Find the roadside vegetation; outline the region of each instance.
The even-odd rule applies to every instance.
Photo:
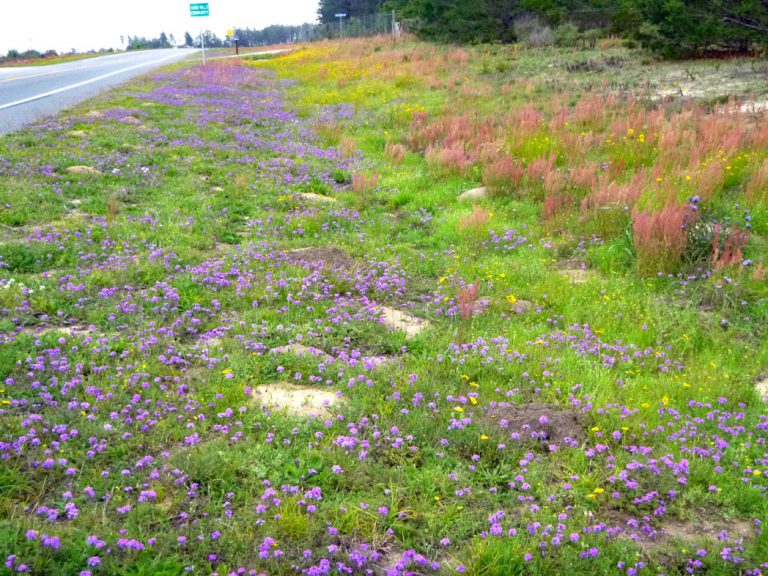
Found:
[[[768,567],[768,449],[768,284],[768,129],[763,62],[751,59],[658,63],[606,39],[582,50],[499,45],[460,48],[380,38],[321,43],[263,60],[178,64],[0,141],[0,575],[326,574],[572,574],[761,575]]]
[[[0,67],[31,66],[44,66],[54,64],[58,64],[92,57],[103,56],[116,51],[111,50],[101,50],[98,52],[59,54],[54,50],[49,50],[43,53],[33,50],[23,52],[19,52],[15,50],[9,50],[5,56],[0,56]]]

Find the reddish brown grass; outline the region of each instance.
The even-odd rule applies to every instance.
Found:
[[[385,149],[385,155],[392,164],[397,165],[401,164],[404,162],[406,154],[406,148],[404,145],[391,142],[387,142]]]
[[[470,320],[473,315],[475,304],[479,295],[479,288],[480,282],[477,281],[472,284],[459,288],[457,292],[457,298],[459,305],[461,317],[466,320]]]
[[[687,243],[687,225],[691,222],[693,215],[689,207],[675,204],[669,204],[660,211],[655,213],[642,210],[634,210],[632,214],[633,226],[633,240],[637,255],[637,261],[638,271],[643,274],[675,271],[679,266],[680,260]]]

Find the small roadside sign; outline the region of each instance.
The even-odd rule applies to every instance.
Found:
[[[191,17],[205,17],[209,16],[209,3],[190,3],[190,13]]]
[[[233,37],[234,35],[234,30],[230,28],[231,29],[227,29],[226,34],[227,37]]]

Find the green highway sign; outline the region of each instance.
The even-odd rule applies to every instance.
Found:
[[[205,17],[209,16],[209,3],[190,3],[190,13],[192,17]]]

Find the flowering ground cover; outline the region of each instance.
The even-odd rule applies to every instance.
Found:
[[[316,45],[264,61],[178,65],[4,139],[0,162],[0,546],[3,574],[485,574],[761,574],[768,566],[767,511],[768,364],[765,253],[768,198],[768,126],[760,98],[689,98],[662,85],[674,70],[640,62],[619,47],[574,53],[525,51],[515,47],[455,48],[367,39]],[[690,78],[705,78],[707,62],[691,64]],[[461,192],[482,185],[474,201],[459,201]]]

